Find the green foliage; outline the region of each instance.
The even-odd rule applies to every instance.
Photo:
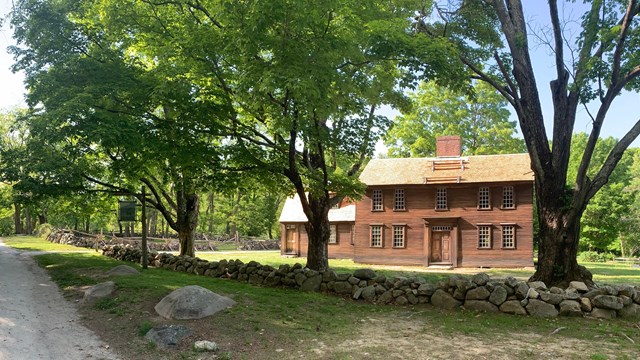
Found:
[[[578,254],[578,261],[581,262],[603,262],[612,261],[615,257],[613,254],[609,253],[601,253],[594,251],[583,251]]]
[[[507,108],[507,103],[498,93],[485,83],[479,82],[474,85],[471,93],[465,93],[440,86],[433,81],[420,84],[417,92],[410,94],[413,106],[410,112],[406,112],[396,118],[392,127],[385,137],[385,143],[389,150],[389,157],[416,157],[435,156],[436,137],[443,135],[460,135],[462,139],[463,153],[469,155],[520,153],[526,150],[523,140],[513,137],[517,132],[516,123],[508,120],[510,114]]]
[[[46,239],[51,233],[54,229],[53,225],[49,224],[50,223],[46,223],[38,226],[36,230],[36,234],[38,237]]]
[[[138,327],[138,335],[140,336],[144,336],[154,327],[153,323],[148,320],[144,320]]]

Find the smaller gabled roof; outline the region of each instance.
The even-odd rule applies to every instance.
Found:
[[[369,162],[360,176],[360,180],[367,185],[403,185],[441,183],[479,183],[525,181],[533,181],[534,177],[530,164],[530,159],[527,153],[521,154],[483,155],[453,158],[406,158],[374,159]]]
[[[295,196],[287,198],[279,218],[279,222],[307,222],[308,220],[303,211],[299,196],[296,194]],[[329,222],[351,222],[355,221],[355,205],[351,204],[337,209],[330,209],[328,214]]]

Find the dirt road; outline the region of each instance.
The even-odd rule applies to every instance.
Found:
[[[49,278],[45,271],[37,266],[28,253],[22,253],[6,246],[0,239],[0,360],[29,359],[73,360],[98,359],[118,359],[94,333],[80,324],[78,313],[72,304],[64,300],[57,287]]]

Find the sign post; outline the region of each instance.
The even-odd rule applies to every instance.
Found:
[[[147,237],[147,233],[146,210],[146,187],[142,184],[141,194],[142,192],[142,200],[141,198],[142,206],[141,212],[142,234],[141,246],[142,250],[142,268],[147,270],[148,264],[148,256]]]

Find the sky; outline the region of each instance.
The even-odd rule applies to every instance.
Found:
[[[12,30],[5,20],[0,32],[0,109],[9,109],[15,107],[24,107],[24,94],[23,75],[19,73],[12,73],[10,68],[14,61],[11,55],[6,52],[6,48],[14,43],[12,37]],[[640,117],[640,95],[636,93],[625,93],[614,101],[606,119],[601,133],[602,137],[612,136],[620,139]],[[553,114],[549,86],[549,82],[555,77],[554,60],[550,55],[547,47],[537,45],[537,41],[530,36],[530,45],[532,52],[532,59],[542,102],[544,116],[548,135],[553,130],[551,125]],[[546,1],[538,0],[525,0],[525,16],[531,24],[549,24],[549,18]],[[561,18],[569,20],[576,20],[582,12],[584,5],[577,3],[568,3],[561,7]],[[584,109],[579,109],[574,131],[580,131],[589,132],[591,129],[589,117]],[[12,0],[0,0],[0,16],[4,19],[11,8]],[[386,110],[385,114],[393,117],[397,112]],[[640,139],[634,142],[631,146],[640,147]],[[512,109],[512,120],[517,120]],[[379,146],[376,152],[380,152],[384,148]]]

